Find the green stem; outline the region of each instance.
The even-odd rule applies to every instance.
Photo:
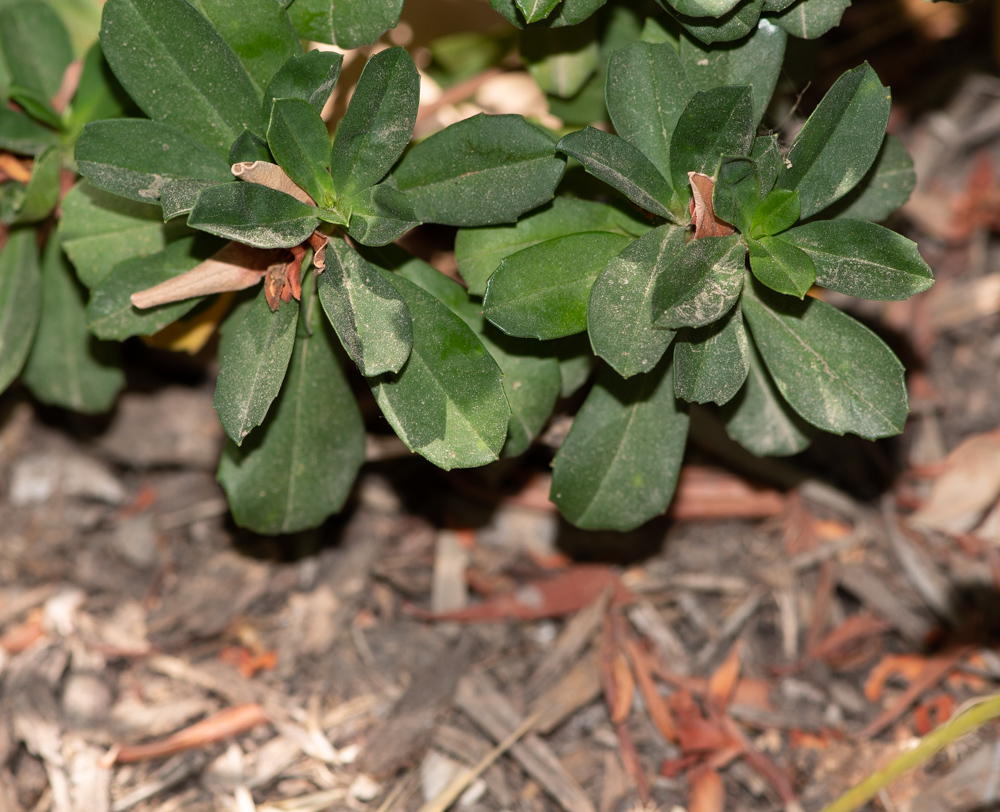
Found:
[[[919,766],[949,744],[1000,715],[1000,693],[981,700],[924,737],[916,747],[898,756],[883,770],[873,774],[860,784],[850,789],[821,812],[851,812],[872,798],[884,787],[907,772]]]

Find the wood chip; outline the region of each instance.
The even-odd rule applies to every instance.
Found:
[[[549,733],[582,708],[588,705],[600,696],[602,689],[597,651],[596,648],[576,662],[573,668],[541,695],[532,704],[532,711],[540,714],[534,729],[544,734]]]

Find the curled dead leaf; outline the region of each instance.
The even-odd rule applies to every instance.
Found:
[[[732,226],[716,218],[713,207],[712,200],[715,182],[710,176],[696,172],[689,172],[688,176],[692,191],[691,211],[692,221],[695,226],[694,239],[713,236],[726,236],[734,233]]]
[[[316,206],[315,202],[310,195],[295,183],[279,165],[268,162],[260,161],[236,163],[232,165],[231,170],[232,174],[241,180],[258,184],[285,193],[306,204]]]

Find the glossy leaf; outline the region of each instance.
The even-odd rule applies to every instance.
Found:
[[[893,435],[902,431],[908,409],[902,364],[880,338],[851,317],[824,303],[811,298],[800,300],[771,292],[758,286],[742,298],[743,311],[755,342],[782,396],[809,423],[835,434],[854,433],[869,439]]]
[[[723,316],[732,306],[742,287],[745,264],[745,248],[736,234],[722,237],[707,237],[690,242],[683,249],[669,268],[658,277],[652,297],[652,310],[655,326],[675,329],[686,326],[695,327],[710,323]]]
[[[295,341],[299,307],[289,301],[272,312],[262,288],[239,324],[226,331],[218,348],[219,368],[213,405],[228,436],[239,446],[251,431],[262,423],[284,379]]]
[[[712,201],[715,217],[734,226],[742,233],[749,233],[752,220],[761,202],[760,181],[756,162],[747,157],[723,157],[720,163],[713,192]]]
[[[735,306],[724,318],[700,328],[687,328],[679,332],[674,346],[675,392],[678,397],[691,402],[724,404],[731,400],[745,383],[749,368],[749,343],[739,306]]]
[[[622,209],[611,205],[567,197],[556,197],[550,204],[519,220],[516,224],[460,230],[456,236],[455,255],[459,270],[471,293],[477,295],[485,293],[487,281],[505,257],[536,244],[570,234],[592,231],[603,231],[637,237],[649,231],[651,226],[637,220]]]
[[[227,159],[230,145],[244,129],[262,133],[264,123],[260,115],[260,97],[239,59],[212,24],[185,0],[108,0],[105,6],[101,32],[101,43],[106,59],[130,96],[150,118],[173,127],[215,151],[223,160]]]
[[[317,289],[322,306],[348,354],[364,375],[369,377],[400,370],[410,355],[414,335],[410,312],[402,296],[381,272],[364,259],[342,238],[332,238],[326,248],[326,270],[317,278]]]
[[[187,313],[202,301],[201,297],[141,310],[131,305],[130,296],[190,270],[215,252],[221,245],[215,240],[199,235],[179,239],[169,244],[160,252],[143,257],[137,257],[120,262],[93,290],[87,307],[86,318],[87,326],[99,338],[122,340],[133,335],[151,335]]]
[[[534,23],[546,18],[555,8],[561,0],[516,0],[518,8],[524,16],[526,23]]]
[[[261,248],[287,247],[299,244],[306,240],[319,223],[315,207],[302,203],[288,195],[257,183],[231,183],[207,188],[198,194],[197,202],[188,219],[189,226],[206,232]]]
[[[671,186],[644,154],[625,140],[591,127],[572,133],[562,138],[556,148],[580,161],[588,172],[617,189],[643,209],[677,222],[678,216],[671,209],[677,210],[676,194]]]
[[[551,28],[533,28],[525,31],[520,40],[520,55],[531,76],[544,92],[565,99],[576,95],[598,68],[600,54],[596,24],[593,20],[583,25]]]
[[[354,0],[332,3],[328,0],[295,0],[288,8],[288,13],[299,35],[303,38],[336,45],[347,50],[373,44],[389,29],[396,27],[404,0]]]
[[[816,267],[809,255],[794,245],[786,241],[782,235],[777,237],[762,237],[758,240],[749,239],[749,256],[752,273],[759,280],[773,290],[800,298],[804,297],[816,279]]]
[[[801,207],[799,197],[797,192],[785,189],[775,189],[762,200],[753,215],[749,235],[754,238],[774,235],[784,231],[792,226],[799,218]]]
[[[229,153],[229,165],[246,162],[264,161],[270,163],[274,163],[274,158],[265,139],[248,130],[244,130],[231,146]]]
[[[46,102],[58,93],[65,71],[74,58],[71,42],[65,26],[47,3],[36,0],[0,4],[0,48],[11,85],[19,86],[41,100]]]
[[[330,173],[330,141],[325,123],[312,106],[305,100],[291,98],[274,100],[267,135],[268,145],[277,162],[291,179],[295,183],[312,197],[319,206],[332,206],[335,201],[336,192]]]
[[[593,284],[587,314],[587,327],[594,353],[603,358],[624,378],[651,371],[661,359],[675,335],[673,330],[654,327],[652,321],[652,298],[657,279],[672,263],[685,246],[685,229],[666,224],[648,233],[629,245],[606,265]]]
[[[347,196],[379,182],[393,166],[412,136],[419,99],[419,76],[411,57],[404,48],[396,47],[379,52],[369,60],[356,87],[349,106],[338,126],[332,152],[331,169],[334,183],[339,193]]]
[[[8,109],[0,109],[0,148],[17,154],[34,156],[57,144],[58,140],[57,134],[53,130],[43,126],[23,113]]]
[[[119,350],[116,344],[99,341],[88,333],[85,317],[85,291],[77,281],[57,241],[53,239],[48,242],[43,256],[41,270],[41,313],[35,338],[22,373],[22,380],[36,398],[47,404],[86,413],[101,413],[109,409],[126,381],[119,364]]]
[[[13,223],[20,224],[37,222],[46,218],[51,214],[58,201],[60,182],[60,173],[63,158],[62,151],[57,147],[52,147],[37,158],[33,164],[31,176],[26,188],[24,197]]]
[[[801,218],[806,219],[842,197],[859,183],[868,171],[877,156],[883,141],[890,108],[890,95],[869,65],[865,64],[843,74],[826,94],[798,134],[787,156],[786,168],[779,181],[781,187],[798,190],[801,202]]]
[[[773,189],[784,168],[783,157],[779,148],[777,136],[758,136],[754,141],[750,156],[755,162],[761,186],[761,193],[764,197]]]
[[[778,391],[753,343],[748,341],[749,370],[743,388],[721,408],[727,434],[756,456],[780,456],[796,454],[810,445],[812,429],[791,408]]]
[[[385,245],[394,241],[411,229],[420,224],[407,197],[387,183],[382,183],[362,190],[353,196],[341,201],[341,206],[351,213],[347,231],[351,238],[364,245],[373,246]]]
[[[781,239],[795,245],[809,256],[815,265],[817,283],[827,288],[861,298],[883,300],[905,299],[930,287],[933,283],[933,273],[921,256],[915,243],[884,227],[862,220],[839,219],[827,221],[819,221],[799,226],[781,235]]]
[[[550,200],[565,168],[565,160],[555,155],[555,144],[548,135],[515,115],[478,115],[452,125],[417,145],[406,154],[393,175],[399,189],[408,196],[420,221],[463,226],[491,225],[514,221],[522,214]]]
[[[389,423],[407,446],[445,470],[482,465],[497,459],[504,443],[510,412],[504,393],[500,369],[471,329],[442,303],[415,284],[395,274],[386,274],[388,278],[404,298],[413,318],[413,347],[407,363],[399,373],[388,373],[368,380],[376,400]]]
[[[774,22],[793,36],[805,39],[815,39],[839,24],[844,11],[850,6],[852,0],[798,0],[773,17]]]
[[[742,0],[670,0],[670,5],[680,14],[699,17],[720,17],[732,11]]]
[[[685,203],[691,199],[688,172],[696,172],[714,176],[721,157],[748,155],[753,144],[756,126],[754,120],[752,92],[749,87],[726,86],[696,93],[680,116],[672,138],[670,150],[671,178],[674,187]]]
[[[654,371],[625,380],[607,367],[602,371],[575,419],[570,432],[553,461],[553,478],[550,498],[571,523],[584,529],[631,530],[665,511],[673,495],[687,438],[688,416],[686,409],[675,397],[672,365],[665,358]]]
[[[41,300],[41,285],[36,232],[32,229],[20,228],[11,231],[4,246],[0,251],[0,392],[4,391],[20,372],[32,344],[40,314]]]
[[[695,92],[673,45],[636,42],[626,49],[613,52],[608,62],[606,95],[609,114],[618,134],[642,152],[664,178],[670,176],[669,150],[671,137],[681,114]]]
[[[485,317],[508,335],[545,339],[557,338],[580,332],[587,328],[587,312],[591,289],[597,277],[611,259],[623,250],[631,241],[628,237],[611,233],[589,232],[570,235],[538,244],[507,257],[489,280],[483,304]]]
[[[278,98],[298,98],[307,101],[318,113],[322,113],[339,76],[343,60],[343,54],[317,49],[295,56],[284,63],[268,84],[264,94],[263,119],[269,121],[272,102]]]
[[[855,188],[818,214],[823,219],[848,218],[878,222],[885,219],[908,200],[916,182],[913,161],[899,137],[887,134],[875,162]]]
[[[96,122],[86,125],[77,143],[75,156],[80,172],[96,187],[139,202],[154,203],[158,200],[162,187],[173,180],[190,178],[228,182],[232,180],[229,162],[198,141],[171,126],[146,119],[117,119]]]
[[[318,302],[307,300],[285,380],[262,425],[239,446],[228,441],[216,476],[225,490],[237,524],[265,534],[291,533],[314,527],[343,507],[365,455],[365,438],[362,420],[335,348],[336,340],[322,316]]]
[[[605,4],[608,0],[564,0],[556,9],[556,13],[549,18],[549,25],[554,28],[564,26],[572,26],[577,25],[588,19]]]
[[[705,43],[709,44],[739,40],[750,34],[758,23],[765,0],[742,0],[730,12],[719,17],[699,17],[676,14],[675,16],[688,33]],[[661,6],[666,0],[660,0]]]

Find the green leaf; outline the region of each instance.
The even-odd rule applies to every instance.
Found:
[[[419,75],[411,58],[404,48],[396,47],[382,51],[371,58],[366,65],[343,118],[338,126],[332,152],[331,169],[334,183],[340,195],[349,196],[380,181],[393,166],[411,138],[419,101]]]
[[[204,296],[141,310],[131,305],[130,296],[181,274],[193,268],[220,248],[218,241],[201,235],[182,238],[170,243],[160,252],[144,257],[137,257],[120,262],[93,290],[86,312],[86,323],[90,330],[99,338],[122,340],[133,335],[151,335],[170,324],[191,310],[202,301]]]
[[[228,436],[239,446],[252,429],[261,424],[281,387],[294,346],[299,307],[288,303],[272,312],[262,288],[238,326],[226,331],[218,348],[219,368],[213,405]]]
[[[800,298],[804,297],[815,281],[816,277],[816,267],[809,255],[780,236],[748,240],[751,271],[756,278],[773,290]]]
[[[801,207],[798,193],[787,189],[775,189],[770,192],[760,203],[753,216],[749,233],[750,237],[757,238],[775,235],[791,227],[799,218]]]
[[[688,78],[673,45],[636,42],[628,48],[612,53],[608,65],[606,96],[609,113],[618,135],[640,150],[664,178],[670,175],[669,149],[671,137],[681,114],[693,95],[695,90]]]
[[[510,412],[504,393],[500,369],[486,349],[466,324],[438,300],[411,282],[395,274],[385,274],[406,301],[413,319],[413,347],[408,361],[399,373],[388,373],[368,380],[376,400],[389,423],[407,446],[445,470],[482,465],[497,459],[504,443]]]
[[[665,272],[658,276],[652,298],[652,311],[655,326],[672,329],[702,326],[722,317],[732,306],[742,287],[745,267],[745,248],[736,234],[722,237],[705,237],[688,243]]]
[[[212,180],[222,183],[233,181],[229,163],[215,152],[171,126],[146,119],[115,119],[91,123],[85,126],[76,146],[76,160],[80,171],[94,186],[135,201],[147,203],[156,202],[163,186],[174,180],[189,178]]]
[[[827,288],[861,298],[883,300],[902,300],[927,289],[933,284],[933,273],[921,256],[915,243],[884,227],[862,220],[838,219],[805,224],[782,234],[781,238],[805,252],[815,264],[817,283]]]
[[[802,206],[801,217],[806,219],[842,197],[859,183],[874,162],[882,145],[890,109],[890,95],[870,66],[866,63],[843,74],[826,94],[798,134],[787,156],[786,168],[779,181],[782,187],[799,191]]]
[[[403,158],[393,176],[399,189],[410,199],[419,220],[459,226],[491,225],[514,221],[522,214],[550,200],[565,168],[565,160],[555,155],[555,144],[549,136],[516,115],[478,115],[452,125],[415,146]]]
[[[674,330],[655,328],[652,323],[652,296],[658,276],[669,267],[685,245],[685,229],[668,224],[647,233],[629,245],[618,255],[611,259],[597,278],[591,291],[587,317],[587,327],[594,353],[604,359],[624,378],[651,371],[659,362],[675,335]]]
[[[240,446],[228,441],[216,476],[225,490],[237,524],[265,534],[291,533],[316,526],[343,507],[365,455],[365,437],[363,423],[335,347],[336,341],[321,315],[317,301],[303,302],[308,318],[304,313],[285,380],[261,427],[254,431]]]
[[[188,218],[188,224],[193,228],[260,248],[287,247],[300,244],[308,238],[319,223],[316,208],[300,202],[291,196],[258,184],[248,182],[227,184],[205,188],[199,193],[196,204]]]
[[[574,97],[597,70],[599,61],[599,47],[596,23],[592,20],[589,24],[567,27],[529,29],[522,34],[520,44],[520,55],[529,72],[543,91],[564,99]]]
[[[677,222],[677,196],[671,186],[644,154],[625,140],[588,126],[583,130],[568,134],[558,143],[557,148],[580,161],[588,172],[617,189],[643,209]]]
[[[820,213],[822,219],[848,218],[878,222],[886,218],[908,200],[916,182],[913,162],[901,140],[894,135],[886,134],[883,144],[872,166],[856,187]]]
[[[607,367],[602,371],[575,419],[568,436],[554,459],[550,498],[571,523],[584,529],[631,530],[665,511],[673,495],[687,437],[688,413],[675,397],[672,365],[665,358],[653,372],[624,380]]]
[[[893,435],[902,431],[908,409],[902,364],[880,338],[857,321],[829,305],[811,298],[800,301],[756,286],[742,300],[743,312],[765,363],[783,397],[809,423],[835,434],[851,432],[870,439]]]
[[[516,0],[517,6],[524,16],[527,23],[533,23],[545,19],[555,8],[560,2],[560,0]]]
[[[41,101],[47,101],[56,95],[62,82],[64,72],[73,59],[72,45],[65,26],[47,3],[36,0],[24,0],[0,6],[0,49],[12,84],[30,92]]]
[[[805,39],[815,39],[838,25],[844,12],[851,4],[851,0],[797,0],[772,18],[776,24],[793,36]]]
[[[244,130],[231,146],[229,154],[229,164],[235,164],[245,162],[265,161],[271,164],[275,161],[266,141],[256,134],[248,130]]]
[[[66,117],[67,137],[65,143],[75,143],[85,123],[102,119],[116,118],[124,115],[125,106],[131,104],[124,90],[113,74],[96,39],[95,30],[95,41],[86,54],[79,82]],[[99,15],[97,21],[98,29],[100,21]]]
[[[107,61],[129,95],[150,118],[173,127],[215,151],[223,160],[227,159],[230,145],[244,129],[263,132],[258,92],[236,55],[210,22],[185,0],[108,0],[105,6],[101,34],[101,44]]]
[[[303,54],[298,36],[282,6],[273,0],[189,0],[212,24],[235,53],[257,91],[257,96],[261,97],[271,80],[287,60]],[[265,109],[264,121],[269,120]]]
[[[85,291],[76,280],[57,240],[51,239],[45,249],[41,271],[41,313],[34,342],[22,373],[22,380],[36,398],[47,404],[86,413],[102,413],[109,409],[126,381],[120,366],[118,346],[113,343],[99,341],[88,333],[85,317]]]
[[[702,403],[712,402],[722,405],[731,400],[745,383],[749,368],[749,344],[740,309],[737,305],[722,319],[700,328],[685,328],[678,333],[674,348],[675,392],[678,397],[691,402]]]
[[[551,95],[547,97],[549,112],[561,120],[566,127],[582,127],[594,122],[606,121],[608,117],[605,101],[605,72],[596,71],[576,95],[569,99],[564,99]]]
[[[519,220],[516,224],[459,230],[455,244],[455,255],[460,273],[469,287],[469,292],[476,295],[484,295],[487,281],[505,257],[538,243],[570,234],[594,231],[603,231],[637,237],[649,231],[650,226],[635,219],[627,212],[615,206],[573,198],[556,197],[551,203]]]
[[[742,39],[752,32],[758,23],[765,0],[742,0],[739,4],[728,13],[718,18],[686,16],[678,14],[674,15],[688,33],[707,44],[732,41]],[[661,6],[665,0],[660,0]]]
[[[682,113],[673,134],[670,150],[671,178],[674,187],[685,204],[691,199],[688,172],[697,172],[714,176],[721,157],[749,155],[754,139],[756,125],[754,119],[752,90],[748,87],[726,86],[696,93]]]
[[[750,158],[738,156],[734,157],[723,157],[720,163],[712,196],[712,203],[716,218],[733,225],[742,233],[749,233],[752,220],[761,202],[760,183],[756,162]]]
[[[631,241],[628,237],[612,233],[591,232],[569,235],[535,245],[505,258],[498,269],[490,278],[483,304],[485,317],[508,335],[548,339],[571,335],[587,329],[587,311],[590,292],[596,278],[611,259],[622,251]]]
[[[269,83],[264,94],[263,119],[269,121],[272,102],[278,98],[298,98],[309,102],[316,111],[321,114],[332,92],[340,73],[343,59],[342,54],[317,49],[295,56],[284,63]]]
[[[414,338],[411,316],[403,297],[379,270],[365,260],[342,238],[331,238],[326,248],[326,270],[316,279],[320,301],[344,348],[364,376],[371,377],[387,372],[398,372],[409,358]]]
[[[553,341],[550,344],[559,363],[561,380],[560,397],[569,398],[584,385],[590,377],[596,359],[591,350],[589,339],[585,332]]]
[[[52,8],[63,22],[68,32],[72,43],[74,58],[82,58],[91,46],[97,42],[100,27],[102,4],[99,0],[46,0],[47,4]]]
[[[742,0],[670,0],[670,5],[680,14],[699,17],[720,17],[731,12]]]
[[[17,84],[13,84],[10,89],[10,100],[20,107],[30,116],[40,122],[54,129],[59,130],[63,128],[62,118],[54,109],[50,101],[40,95],[37,91],[23,87]]]
[[[777,135],[755,137],[753,149],[750,154],[756,165],[761,187],[761,195],[765,196],[772,191],[784,167],[783,158],[780,151]]]
[[[319,206],[332,206],[335,201],[336,192],[330,173],[330,141],[325,124],[319,115],[307,101],[292,98],[274,100],[267,135],[268,145],[277,162],[295,183],[310,195]]]
[[[52,130],[39,124],[23,113],[7,109],[0,109],[0,148],[17,154],[34,156],[57,144],[58,140],[57,134]]]
[[[167,221],[192,211],[197,202],[198,195],[203,189],[220,184],[216,181],[195,179],[172,180],[160,189],[160,205],[162,209],[162,220]]]
[[[411,229],[420,224],[407,197],[387,183],[383,183],[360,190],[355,196],[340,201],[343,208],[351,213],[347,231],[352,238],[363,245],[374,246],[385,245],[394,241]]]
[[[752,85],[754,121],[759,124],[771,98],[783,64],[787,33],[765,18],[761,18],[748,36],[735,42],[728,42],[706,45],[690,36],[682,36],[680,42],[680,61],[694,91],[705,91],[728,85]]]
[[[59,234],[63,248],[76,268],[78,278],[89,288],[93,288],[104,279],[119,262],[134,257],[143,257],[161,251],[167,243],[191,232],[181,223],[165,225],[162,220],[160,209],[154,205],[137,203],[97,189],[85,181],[74,186],[62,201],[62,217],[59,224]]]
[[[808,447],[811,441],[812,428],[800,418],[780,395],[751,340],[748,344],[749,360],[749,370],[744,387],[721,408],[727,434],[756,456],[780,456],[796,454]]]
[[[404,0],[354,0],[332,3],[328,0],[295,0],[288,8],[288,13],[297,31],[302,38],[335,45],[348,50],[372,44],[387,30],[397,26]]]
[[[564,26],[576,26],[590,17],[605,4],[608,0],[563,0],[562,4],[557,7],[557,11],[549,20],[547,24],[554,28]]]
[[[23,201],[13,222],[19,224],[37,222],[50,216],[58,201],[63,154],[58,147],[51,147],[36,159],[33,165],[31,176],[26,188]]]
[[[4,391],[20,372],[31,347],[39,318],[41,303],[39,261],[36,232],[32,229],[21,228],[11,230],[4,246],[0,251],[0,392]]]

